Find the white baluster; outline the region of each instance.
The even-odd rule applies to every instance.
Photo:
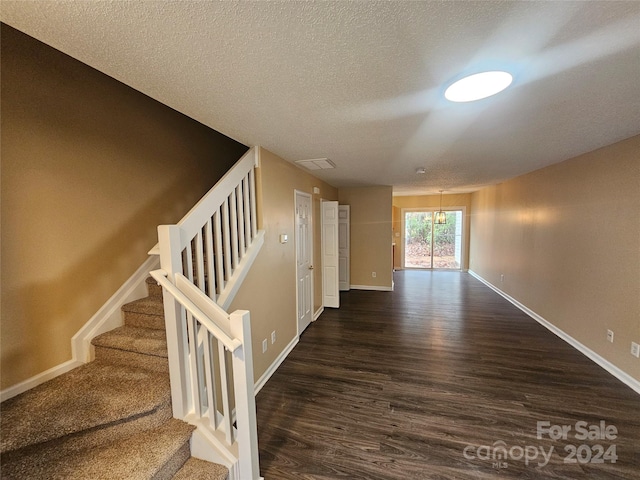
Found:
[[[230,221],[229,211],[230,207],[228,197],[224,202],[222,207],[223,217],[222,216],[223,224],[224,244],[225,276],[227,281],[231,278],[232,274],[232,251],[231,244]]]
[[[203,238],[205,255],[206,260],[205,265],[205,282],[207,286],[205,292],[212,300],[216,301],[216,278],[213,241],[214,242],[212,222],[212,218],[209,218],[206,223],[204,229],[204,234]]]
[[[206,365],[208,357],[206,356],[205,347],[206,340],[209,333],[207,329],[196,319],[194,317],[194,325],[196,329],[196,336],[197,340],[196,351],[196,370],[194,373],[197,384],[198,394],[197,398],[199,403],[200,409],[199,416],[204,417],[205,415],[205,407],[208,406],[207,399],[208,391],[206,387]]]
[[[222,248],[223,240],[223,234],[221,226],[220,212],[219,210],[214,213],[214,230],[215,252],[215,266],[217,278],[217,294],[220,295],[224,289],[225,282],[224,275],[224,256]],[[215,302],[216,298],[211,297]]]
[[[218,347],[219,357],[218,355],[219,365],[219,370],[221,382],[221,392],[223,407],[223,425],[225,432],[225,437],[226,441],[230,446],[233,442],[233,422],[231,408],[229,383],[226,351],[223,345],[219,342]]]
[[[245,225],[243,204],[243,200],[244,196],[242,190],[242,181],[236,188],[236,192],[237,202],[236,206],[238,222],[238,238],[239,254],[239,258],[243,258],[245,254],[246,250],[245,240]]]
[[[255,237],[257,233],[257,224],[256,201],[255,174],[253,167],[249,172],[250,201],[251,223],[251,234],[252,242]]]
[[[211,347],[211,342],[213,337],[208,331],[207,333],[206,339],[203,345],[205,373],[206,397],[207,398],[209,426],[214,429],[217,427],[216,404],[215,372],[214,367],[215,365]]]
[[[204,292],[206,293],[205,282],[205,276],[204,259],[203,250],[204,252],[202,233],[202,229],[200,229],[195,237],[195,270],[197,286]]]
[[[232,266],[232,268],[234,271],[237,267],[239,259],[238,230],[237,205],[236,192],[235,188],[231,193],[229,197],[229,211],[231,218],[231,223],[230,227],[231,233]],[[228,276],[231,277],[232,273]]]
[[[245,224],[244,230],[245,236],[244,235],[246,247],[249,248],[252,242],[251,225],[251,213],[249,193],[249,174],[243,179],[242,188],[244,196],[243,208]]]
[[[197,320],[187,311],[187,325],[189,344],[189,372],[192,396],[193,399],[192,406],[193,411],[197,417],[200,417],[202,413],[201,409],[202,403],[200,397],[198,374],[198,349]]]
[[[194,281],[193,270],[193,252],[192,243],[193,242],[189,241],[184,248],[183,252],[184,270],[182,273],[192,282],[196,283]]]

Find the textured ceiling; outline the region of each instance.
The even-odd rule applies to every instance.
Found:
[[[329,157],[337,167],[313,173],[336,186],[393,185],[395,194],[471,191],[615,142],[640,133],[640,1],[565,2],[461,1],[212,2],[208,1],[1,1],[2,21],[82,61],[193,118],[247,145],[261,145],[290,161]],[[463,73],[486,68],[506,68],[515,74],[514,86],[497,96],[470,104],[450,104],[441,97],[446,83]],[[425,167],[426,175],[415,175],[417,167]]]

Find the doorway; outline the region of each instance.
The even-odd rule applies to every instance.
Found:
[[[458,270],[462,269],[463,235],[463,227],[464,211],[460,209],[446,210],[446,222],[440,225],[435,222],[435,210],[403,210],[403,268],[410,269],[414,268],[425,269],[451,269]]]

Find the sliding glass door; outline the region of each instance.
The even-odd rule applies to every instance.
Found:
[[[463,214],[462,210],[451,210],[446,212],[446,224],[436,224],[434,221],[435,211],[404,211],[404,268],[443,269],[460,269],[462,265],[462,230]]]

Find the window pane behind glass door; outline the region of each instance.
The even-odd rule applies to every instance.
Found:
[[[436,224],[434,230],[433,261],[433,268],[444,268],[461,269],[462,211],[446,211],[447,223],[440,225]]]
[[[432,268],[431,261],[432,212],[405,212],[405,231],[404,268]]]

